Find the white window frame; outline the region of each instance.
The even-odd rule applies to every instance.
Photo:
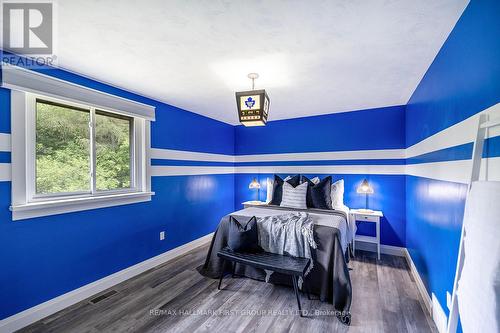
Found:
[[[150,121],[155,119],[147,115],[150,107],[154,118],[154,108],[146,105],[90,89],[86,93],[84,102],[76,100],[84,87],[78,86],[34,72],[27,74],[25,69],[14,68],[6,76],[4,68],[4,79],[2,86],[11,89],[11,129],[12,201],[11,208],[13,220],[17,220],[121,205],[149,201],[154,193],[151,189],[150,144]],[[65,105],[92,110],[97,110],[133,118],[133,127],[131,145],[131,187],[127,189],[121,189],[105,191],[95,191],[95,179],[92,180],[91,192],[41,195],[35,193],[36,132],[36,99],[46,100]],[[29,87],[21,87],[11,82],[20,83],[19,75],[29,79]],[[53,91],[43,92],[48,82],[57,86],[56,91],[62,94],[56,95]],[[37,89],[33,89],[33,81],[39,81]],[[115,101],[116,108],[108,107]],[[138,113],[134,114],[135,107],[139,109]],[[89,103],[93,99],[96,103]],[[90,160],[95,161],[93,155]]]

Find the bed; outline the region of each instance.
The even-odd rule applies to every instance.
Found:
[[[307,212],[314,222],[313,230],[317,248],[312,250],[313,268],[309,274],[305,277],[304,281],[311,294],[317,295],[321,301],[332,303],[340,318],[349,313],[352,295],[351,283],[347,266],[349,246],[355,233],[355,224],[349,220],[349,209],[345,207],[337,210],[308,209],[304,210],[268,205],[258,205],[239,210],[222,218],[213,237],[204,265],[199,269],[200,273],[211,278],[218,278],[221,273],[221,262],[216,253],[227,245],[229,216],[242,217],[249,217],[256,216],[257,218],[278,215],[300,211]],[[266,279],[266,274],[263,270],[237,264],[235,274],[263,281]],[[271,275],[268,282],[278,284],[291,285],[287,276],[276,273]]]

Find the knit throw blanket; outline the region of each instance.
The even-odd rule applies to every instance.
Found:
[[[281,215],[257,218],[259,237],[259,244],[264,251],[283,255],[287,255],[312,259],[311,248],[316,249],[317,246],[314,240],[313,229],[314,223],[307,213],[301,212],[294,212]],[[311,259],[311,263],[305,275],[309,273],[313,267],[313,262]],[[266,271],[266,281],[268,281],[272,271]],[[299,286],[301,289],[302,283],[302,278],[299,278]]]

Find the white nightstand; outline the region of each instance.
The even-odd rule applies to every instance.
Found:
[[[353,243],[353,251],[355,255],[355,242],[358,241],[372,243],[377,245],[377,251],[379,261],[380,259],[380,220],[383,215],[382,211],[373,211],[369,212],[362,210],[353,209],[349,211],[351,216],[351,221],[371,222],[376,224],[376,236],[355,235]]]
[[[263,201],[245,201],[247,202],[243,202],[242,205],[243,205],[245,209],[246,208],[254,206],[264,205],[267,203]]]

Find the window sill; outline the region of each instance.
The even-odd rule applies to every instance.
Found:
[[[12,220],[19,220],[52,215],[109,207],[136,203],[150,201],[155,192],[133,192],[131,193],[125,193],[90,197],[63,199],[35,202],[26,204],[11,206],[12,216]]]

